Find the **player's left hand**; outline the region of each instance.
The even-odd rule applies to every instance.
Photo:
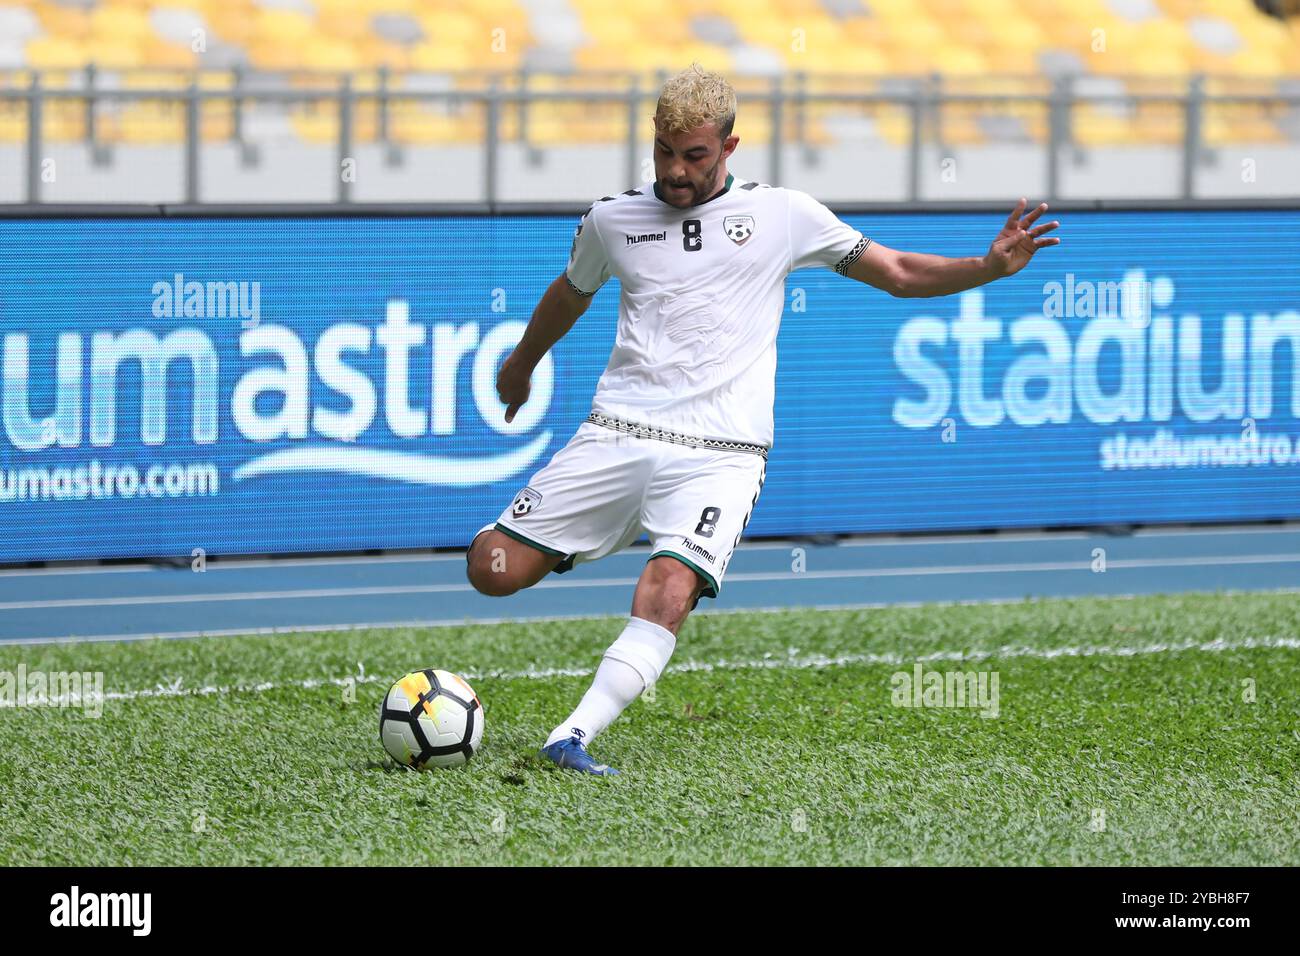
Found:
[[[1035,222],[1048,208],[1048,203],[1042,203],[1027,215],[1023,215],[1028,202],[1025,198],[1021,198],[1011,213],[1001,231],[993,242],[985,258],[986,264],[997,277],[1009,276],[1023,269],[1038,250],[1046,246],[1060,244],[1059,238],[1044,235],[1060,226],[1059,220],[1035,226]]]

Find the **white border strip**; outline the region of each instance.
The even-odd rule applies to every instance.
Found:
[[[1262,525],[1158,528],[1151,527],[1124,534],[1110,534],[1100,531],[1013,531],[986,533],[976,531],[944,535],[852,535],[824,545],[809,542],[815,535],[785,539],[759,539],[742,543],[736,551],[788,550],[792,547],[851,549],[897,546],[960,545],[1090,540],[1117,541],[1154,538],[1221,535],[1300,534],[1300,522],[1276,525]],[[448,552],[402,552],[371,555],[296,556],[243,558],[236,556],[214,556],[207,568],[207,572],[274,567],[307,567],[319,565],[358,565],[382,563],[422,563],[465,560],[463,550]],[[142,573],[174,570],[166,564],[142,558],[138,563],[104,565],[88,563],[42,568],[0,569],[0,578],[51,575]],[[652,550],[650,542],[636,542],[619,554]],[[176,561],[189,562],[189,556],[177,555]]]

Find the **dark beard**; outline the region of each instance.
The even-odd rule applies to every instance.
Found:
[[[717,191],[716,189],[708,195],[703,195],[699,187],[693,183],[689,183],[692,196],[691,206],[698,205],[710,198]],[[706,182],[712,184],[716,182],[716,175],[722,160],[721,155],[718,160],[705,176]],[[671,184],[666,182],[665,187]]]

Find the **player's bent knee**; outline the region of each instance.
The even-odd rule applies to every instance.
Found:
[[[531,586],[544,577],[559,560],[518,542],[501,532],[492,529],[476,538],[467,556],[467,576],[474,589],[487,596],[502,597],[511,595],[524,588]]]
[[[508,596],[517,592],[520,588],[520,584],[512,579],[509,575],[492,571],[481,562],[471,562],[467,572],[470,583],[478,592],[487,596],[500,597]]]
[[[508,596],[519,590],[520,586],[511,572],[510,565],[502,539],[509,540],[500,531],[490,530],[475,539],[467,555],[467,577],[477,592],[489,596]]]

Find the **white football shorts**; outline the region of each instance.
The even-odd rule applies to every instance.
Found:
[[[563,574],[579,563],[593,561],[626,548],[646,532],[652,545],[651,558],[668,555],[693,568],[705,583],[704,596],[716,599],[729,561],[756,504],[764,481],[767,450],[764,446],[677,434],[593,412],[570,440],[528,482],[497,520],[496,529],[540,550],[564,558],[553,570]]]

